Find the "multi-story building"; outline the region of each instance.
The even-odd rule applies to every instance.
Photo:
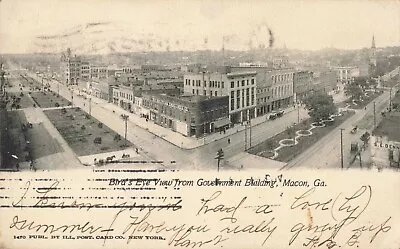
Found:
[[[191,74],[186,74],[184,77],[184,92],[188,94],[213,97],[224,96],[229,96],[229,115],[230,121],[234,124],[246,121],[256,117],[256,72],[245,72],[223,73],[210,73]]]
[[[113,85],[115,86],[111,86],[112,90],[112,98],[113,103],[119,106],[128,111],[133,112],[134,97],[133,87],[129,85],[128,86],[124,85]]]
[[[191,136],[200,137],[208,133],[225,130],[230,124],[228,107],[229,109],[229,100],[228,96],[170,96],[163,94],[144,93],[140,99],[141,105],[142,116],[146,117],[149,121],[173,130],[186,136]]]
[[[78,84],[78,83],[81,78],[81,66],[82,62],[81,58],[75,55],[74,56],[70,56],[68,55],[62,63],[61,62],[62,67],[61,69],[63,73],[63,77],[62,81],[66,84]]]
[[[91,63],[82,61],[81,64],[81,79],[86,81],[90,79],[90,64]]]
[[[257,75],[257,116],[260,116],[275,110],[286,107],[294,103],[294,90],[293,86],[294,70],[292,69],[283,69],[281,70],[267,70],[259,71]]]
[[[337,90],[338,86],[337,77],[337,75],[335,71],[319,71],[313,73],[313,90],[317,91],[321,91],[327,93]]]
[[[390,113],[386,113],[381,122],[373,131],[370,141],[371,157],[372,162],[372,166],[380,169],[387,168],[391,168],[389,167],[400,169],[400,134],[398,131],[400,120],[400,112],[392,112]]]
[[[305,99],[309,93],[313,90],[313,73],[308,71],[304,71],[302,70],[300,71],[294,72],[293,79],[294,90],[294,94],[295,102],[299,102]]]
[[[104,79],[92,79],[87,82],[87,87],[86,85],[87,93],[98,98],[99,98],[109,101],[107,102],[112,102],[112,90],[111,88],[112,82],[109,81]]]
[[[359,77],[360,73],[360,71],[358,67],[352,66],[344,66],[342,67],[335,67],[332,69],[336,72],[337,82],[339,83],[346,84],[351,83],[354,79],[355,77]]]
[[[90,78],[93,79],[104,79],[108,78],[108,73],[107,66],[103,65],[91,65],[90,68]]]
[[[272,58],[272,64],[274,69],[280,69],[287,68],[289,65],[289,60],[288,56],[283,56],[283,55],[281,56],[276,56]]]

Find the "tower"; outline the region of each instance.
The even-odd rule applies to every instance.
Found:
[[[376,52],[375,39],[373,35],[372,40],[372,44],[370,50],[370,64],[376,67],[377,62],[376,57]]]

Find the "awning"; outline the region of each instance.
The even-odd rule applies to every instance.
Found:
[[[220,119],[215,121],[214,123],[214,127],[222,127],[227,125],[231,123],[230,122],[229,118],[223,118],[225,119]]]

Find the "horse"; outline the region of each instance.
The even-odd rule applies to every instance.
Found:
[[[108,162],[112,161],[116,156],[114,155],[107,157],[106,160]]]

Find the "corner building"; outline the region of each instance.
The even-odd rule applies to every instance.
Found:
[[[207,72],[195,74],[186,74],[184,77],[184,92],[187,94],[213,97],[224,96],[228,96],[229,101],[228,105],[229,111],[229,119],[232,124],[236,124],[244,122],[256,117],[256,94],[257,90],[256,77],[257,72],[241,72],[225,73],[213,72],[215,73]]]

